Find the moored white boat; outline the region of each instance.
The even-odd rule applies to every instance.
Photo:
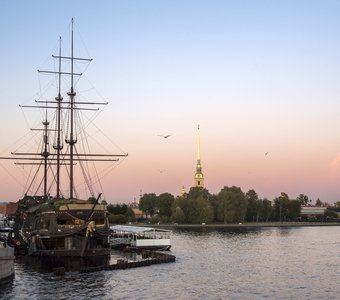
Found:
[[[111,235],[110,236],[110,244],[112,248],[125,247],[131,247],[139,249],[158,250],[169,250],[171,247],[171,243],[170,239],[171,231],[163,229],[147,227],[128,226],[120,225],[110,226]]]
[[[6,283],[10,281],[14,278],[14,248],[10,247],[3,242],[0,241],[0,284]]]

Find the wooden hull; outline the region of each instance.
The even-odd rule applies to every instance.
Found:
[[[109,233],[109,225],[107,217],[106,205],[100,204],[94,205],[85,200],[71,199],[66,200],[55,200],[53,203],[49,202],[44,202],[31,208],[24,210],[25,218],[20,229],[21,242],[17,243],[12,243],[19,248],[22,245],[26,245],[28,255],[35,256],[60,257],[80,257],[103,256],[110,254],[110,246],[108,241]]]
[[[59,257],[85,257],[102,256],[106,256],[110,255],[110,249],[106,248],[101,248],[103,249],[91,249],[87,250],[82,254],[80,249],[70,250],[39,250],[33,253],[30,253],[30,255],[34,256],[38,256]]]
[[[92,236],[85,237],[85,233],[77,232],[77,233],[66,235],[68,236],[41,236],[35,239],[35,241],[30,243],[28,254],[34,256],[64,257],[84,257],[101,256],[110,255],[110,247],[109,247],[107,235],[103,235],[95,234]]]

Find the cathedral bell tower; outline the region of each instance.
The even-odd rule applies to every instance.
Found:
[[[202,168],[200,160],[200,127],[198,124],[198,152],[196,168],[195,179],[194,177],[195,183],[195,187],[204,187],[204,177],[202,172]]]

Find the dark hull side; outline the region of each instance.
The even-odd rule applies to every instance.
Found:
[[[28,251],[28,254],[34,256],[64,257],[81,257],[104,256],[110,254],[110,248],[108,242],[107,234],[102,231],[101,234],[98,232],[90,236],[86,236],[85,232],[81,232],[71,233],[67,235],[63,236],[55,236],[47,237],[45,236],[35,237],[35,239],[31,239]]]
[[[94,256],[82,257],[76,256],[72,257],[64,256],[19,256],[16,261],[18,265],[22,265],[38,272],[55,272],[55,269],[62,268],[67,272],[70,271],[79,272],[82,268],[104,267],[110,265],[110,256],[103,255],[101,256]]]
[[[29,254],[32,256],[36,256],[57,257],[87,257],[102,256],[106,256],[110,255],[110,249],[106,248],[101,248],[103,249],[90,249],[86,250],[82,255],[81,250],[82,249],[66,250],[61,250],[57,249],[53,250],[38,250],[32,253]]]
[[[0,278],[0,286],[2,285],[10,282],[13,281],[13,280],[15,276],[14,272],[12,275],[11,273],[11,275],[4,278]]]

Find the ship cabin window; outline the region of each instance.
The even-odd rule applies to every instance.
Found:
[[[50,225],[50,219],[47,217],[45,216],[41,216],[43,217],[38,218],[35,223],[35,228],[37,229],[44,230],[48,230]]]
[[[84,220],[79,219],[69,215],[64,214],[60,214],[58,215],[57,216],[57,221],[58,227],[72,227],[81,225],[85,223]]]

